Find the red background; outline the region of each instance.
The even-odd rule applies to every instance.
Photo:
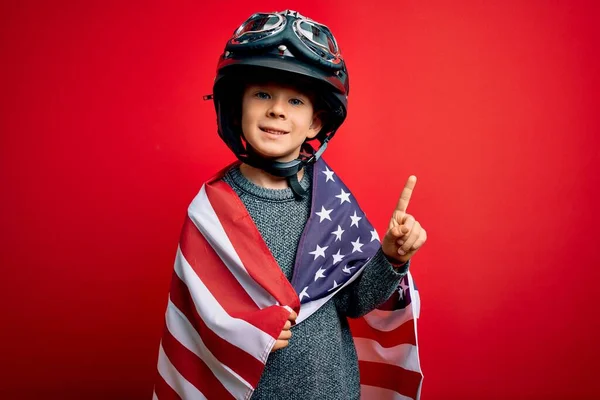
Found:
[[[0,9],[0,88],[1,279],[0,398],[149,399],[178,235],[188,205],[203,181],[234,158],[217,137],[213,105],[201,96],[210,93],[217,59],[231,32],[252,12],[292,8],[332,27],[349,65],[352,85],[349,118],[324,155],[355,194],[379,231],[383,232],[406,178],[412,173],[420,178],[409,209],[430,234],[427,244],[415,257],[412,271],[420,289],[423,304],[419,330],[424,383],[422,399],[580,399],[600,396],[597,296],[598,276],[599,133],[598,104],[599,83],[598,2],[540,1],[383,2],[264,1],[258,6],[249,2],[64,2],[4,1]]]

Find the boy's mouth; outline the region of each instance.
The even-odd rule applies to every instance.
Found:
[[[264,132],[276,135],[284,135],[290,132],[266,127],[260,127],[258,128]]]

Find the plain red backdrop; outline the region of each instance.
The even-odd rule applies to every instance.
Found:
[[[234,28],[253,12],[291,8],[329,25],[338,38],[351,74],[350,115],[324,156],[355,194],[379,232],[383,232],[406,178],[414,173],[419,179],[409,210],[429,232],[428,244],[415,256],[412,271],[421,291],[420,350],[425,377],[422,399],[579,399],[600,397],[597,295],[599,202],[599,38],[597,2],[541,1],[380,2],[273,1],[237,2],[80,2],[4,1],[0,7],[0,98],[1,270],[0,397],[6,399],[45,398],[76,399],[150,399],[178,233],[187,207],[205,179],[234,158],[217,137],[213,105],[201,96],[210,93],[217,59]]]

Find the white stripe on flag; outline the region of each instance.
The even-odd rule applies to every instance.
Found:
[[[274,338],[248,322],[244,320],[231,317],[213,296],[189,264],[183,255],[180,248],[178,248],[175,265],[175,271],[181,280],[186,283],[198,314],[202,316],[204,322],[212,331],[220,337],[251,355],[264,364],[269,353],[266,349],[272,348],[275,342]]]
[[[383,388],[365,385],[361,385],[361,400],[413,400],[412,398],[400,394],[392,390],[387,389]]]
[[[411,298],[411,303],[413,307],[413,312],[415,316],[415,318],[419,318],[420,316],[420,310],[421,306],[420,297],[418,290],[416,290],[414,286],[414,282],[409,270],[408,275],[409,287]]]
[[[158,372],[169,386],[183,399],[206,399],[206,397],[193,385],[180,374],[172,364],[165,353],[161,343],[159,348],[158,367]]]
[[[215,376],[232,395],[240,398],[244,396],[252,386],[230,368],[220,362],[216,358],[205,345],[200,336],[180,310],[169,300],[166,316],[166,324],[169,331],[177,341],[205,362]]]
[[[358,337],[354,337],[354,341],[359,361],[367,361],[398,366],[411,371],[420,372],[418,360],[418,356],[417,347],[411,344],[401,344],[393,347],[387,348],[382,347],[379,343],[371,339],[362,338]]]
[[[413,312],[417,319],[419,318],[420,312],[420,296],[419,291],[415,289],[413,280],[412,275],[408,272],[410,292],[413,300],[411,303],[411,307],[413,308]],[[419,350],[417,326],[417,322],[415,318],[414,330],[417,352],[417,363],[419,372],[421,372],[421,380],[418,391],[417,396],[417,400],[420,399],[420,395],[424,377],[420,365],[420,360],[418,356]]]
[[[413,312],[412,307],[405,307],[407,308],[390,311],[386,310],[380,310],[376,309],[365,315],[364,317],[367,323],[372,327],[380,331],[388,332],[396,329],[406,322],[413,319]]]
[[[203,185],[199,193],[193,200],[188,209],[188,215],[198,229],[202,234],[237,280],[261,310],[262,309],[278,303],[266,290],[256,283],[248,273],[241,260],[234,248],[218,218],[206,194],[205,185]]]

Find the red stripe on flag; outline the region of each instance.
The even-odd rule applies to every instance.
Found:
[[[289,313],[284,308],[277,306],[270,307],[260,310],[251,298],[190,219],[186,217],[180,240],[180,247],[184,257],[197,275],[213,296],[231,317],[241,318],[276,339],[279,335],[288,317]]]
[[[154,391],[159,400],[182,400],[181,398],[175,391],[163,378],[158,372],[157,377],[154,389]]]
[[[177,340],[166,328],[162,340],[163,349],[174,367],[181,375],[208,398],[233,398],[233,396],[228,392],[220,381],[215,376],[209,367],[196,355],[180,343]]]
[[[298,312],[300,304],[297,293],[285,276],[270,251],[244,205],[237,195],[229,185],[223,181],[218,181],[205,186],[207,196],[212,206],[235,249],[251,277],[270,293],[280,304],[289,306]]]
[[[171,300],[175,305],[186,317],[193,327],[198,333],[209,350],[221,363],[226,365],[247,381],[255,388],[265,366],[258,360],[238,347],[232,345],[227,341],[216,334],[208,327],[197,311],[192,299],[188,287],[174,272],[170,294]]]
[[[217,300],[228,312],[231,315],[236,312],[253,312],[257,310],[257,306],[252,299],[229,270],[215,251],[195,225],[189,217],[185,220],[180,239],[180,247],[184,257],[211,293]]]
[[[353,337],[369,339],[373,340],[379,343],[382,347],[387,348],[393,347],[402,344],[409,344],[416,345],[415,323],[414,319],[407,321],[395,329],[387,332],[378,330],[370,326],[364,318],[359,318],[357,319],[350,319],[349,322]]]
[[[412,398],[416,398],[422,377],[420,373],[407,370],[397,366],[375,362],[359,361],[360,379],[360,383],[366,385],[388,389]]]

